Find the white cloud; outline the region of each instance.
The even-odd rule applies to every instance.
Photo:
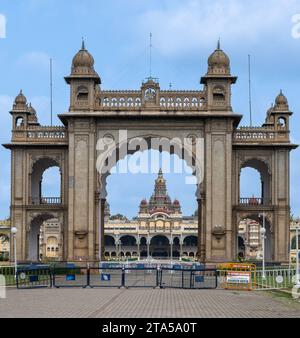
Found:
[[[2,39],[6,38],[6,17],[2,14],[0,14],[0,38],[4,38]]]
[[[18,63],[21,66],[27,66],[37,68],[43,68],[47,67],[49,68],[50,61],[50,57],[47,53],[43,52],[35,51],[33,51],[23,55],[19,58]]]
[[[286,0],[246,1],[235,0],[223,1],[213,1],[187,0],[181,2],[180,5],[171,7],[167,9],[153,10],[147,12],[142,15],[140,19],[140,24],[143,29],[143,33],[152,31],[154,35],[154,43],[161,53],[165,54],[184,53],[200,48],[202,46],[212,46],[216,41],[220,37],[227,42],[243,42],[248,43],[262,38],[262,36],[270,36],[277,40],[280,36],[286,39],[291,38],[291,18],[299,9],[299,2],[296,0]]]

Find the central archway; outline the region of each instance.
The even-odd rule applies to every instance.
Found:
[[[101,252],[103,258],[103,249],[104,245],[101,238],[104,238],[104,205],[108,195],[107,190],[108,178],[111,174],[112,169],[124,158],[137,153],[141,154],[140,158],[142,158],[142,154],[146,151],[156,150],[160,153],[167,153],[170,155],[177,155],[181,160],[185,162],[187,166],[193,168],[190,177],[187,178],[188,184],[192,184],[196,187],[195,200],[201,201],[201,189],[204,176],[204,140],[198,135],[201,142],[197,143],[197,136],[190,137],[187,135],[189,142],[187,147],[185,143],[181,142],[183,138],[171,139],[161,135],[151,136],[148,135],[144,137],[138,136],[129,138],[119,144],[115,142],[116,137],[110,134],[104,137],[105,142],[99,146],[99,141],[97,145],[98,154],[101,154],[97,159],[97,165],[99,181],[99,194],[100,198],[99,209],[99,222],[100,234],[99,252]],[[152,143],[152,138],[161,138],[170,145],[166,148],[163,142],[159,143]],[[202,213],[199,209],[201,203],[197,202],[196,210],[198,206],[199,221],[203,222]],[[205,234],[202,234],[202,252],[205,252]],[[145,256],[145,246],[139,255]],[[203,227],[199,224],[200,229],[199,233],[203,232]],[[173,253],[178,257],[178,250]],[[165,257],[166,251],[160,253]],[[170,248],[167,253],[170,257]],[[125,152],[123,148],[125,146]]]

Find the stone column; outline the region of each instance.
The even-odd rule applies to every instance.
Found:
[[[180,244],[180,260],[182,260],[183,254],[183,238],[181,233]]]
[[[104,236],[105,232],[104,233],[105,219],[105,207],[106,199],[104,198],[100,198],[100,213],[99,222],[100,220],[99,229],[99,260],[104,260],[105,248],[105,240]]]
[[[138,233],[137,247],[139,260],[141,259],[140,248],[140,237]]]
[[[115,241],[116,255],[117,259],[119,259],[119,254],[118,250],[119,240],[118,236],[116,236]]]
[[[148,232],[147,243],[147,258],[151,257],[150,256],[150,240],[151,242],[150,237]]]
[[[203,264],[205,264],[206,260],[206,234],[205,227],[203,221],[202,212],[204,205],[203,201],[205,200],[202,198],[201,198],[197,200],[198,202],[198,257],[199,261]]]

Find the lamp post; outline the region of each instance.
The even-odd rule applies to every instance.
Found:
[[[299,261],[299,230],[300,228],[299,223],[296,223],[295,229],[296,231],[296,286],[299,287],[300,287],[300,278]]]
[[[264,279],[266,278],[265,269],[265,243],[266,235],[265,218],[265,214],[264,212],[262,216],[263,218],[263,226],[260,230],[261,237],[262,243],[262,250],[263,260],[263,264],[262,268],[263,268],[262,274],[262,278]]]
[[[15,227],[12,227],[11,229],[11,233],[13,237],[14,245],[14,257],[15,273],[15,278],[17,278],[17,256],[16,239],[16,235],[18,231],[19,230]]]

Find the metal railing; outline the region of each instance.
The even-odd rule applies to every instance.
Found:
[[[255,283],[252,288],[259,291],[262,290],[278,290],[291,289],[294,287],[296,279],[296,269],[291,269],[277,269],[265,270],[265,272],[262,270],[256,270],[256,276]]]
[[[35,268],[29,267],[31,268],[22,269],[18,270],[17,273],[16,280],[16,284],[18,289],[26,289],[47,288],[52,287],[52,277],[50,269],[46,267],[44,268]]]
[[[171,268],[162,266],[153,267],[139,264],[135,267],[115,266],[91,267],[85,267],[71,266],[55,268],[27,269],[18,271],[17,284],[17,289],[45,288],[49,288],[53,287],[58,288],[103,288],[107,287],[116,288],[170,288],[193,289],[216,289],[218,285],[217,273],[217,269],[211,269],[175,266]]]

